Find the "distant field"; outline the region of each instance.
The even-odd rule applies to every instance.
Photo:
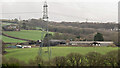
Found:
[[[73,52],[79,53],[83,55],[87,54],[89,52],[95,52],[93,51],[100,52],[98,53],[104,54],[108,52],[113,50],[117,50],[119,48],[115,47],[51,47],[52,53],[51,59],[52,58],[54,58],[56,56],[65,56],[70,53]],[[34,59],[36,55],[37,57],[39,49],[40,48],[30,48],[22,49],[18,49],[14,48],[16,49],[6,49],[6,50],[8,53],[4,56],[8,58],[13,57],[26,62],[30,60],[30,59]],[[43,58],[47,60],[47,53],[44,52],[45,50],[46,52],[46,47],[43,48]]]
[[[45,37],[46,32],[38,30],[23,30],[19,31],[6,31],[2,32],[4,33],[11,36],[19,38],[31,40],[36,40],[34,41],[39,40],[43,39],[44,35]],[[50,33],[52,33],[51,31]],[[43,35],[43,36],[42,37],[42,35]],[[4,40],[5,40],[5,39],[4,38]]]
[[[15,39],[3,36],[2,35],[2,40],[6,43],[20,43],[25,42],[27,41],[19,40]]]
[[[14,23],[2,22],[2,26],[4,26],[14,24]]]

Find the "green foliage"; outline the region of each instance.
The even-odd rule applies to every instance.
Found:
[[[103,63],[106,65],[115,67],[113,66],[117,66],[119,56],[118,52],[120,51],[116,50],[113,50],[115,51],[111,51],[104,55],[104,58],[103,58],[105,62],[106,62],[108,63]]]
[[[79,35],[77,36],[75,37],[79,39],[82,37]]]
[[[5,19],[0,20],[0,21],[8,23],[18,23],[18,19],[14,18],[16,19],[9,20]]]
[[[87,59],[87,65],[90,66],[101,66],[103,61],[100,59],[104,58],[102,56],[102,54],[95,52],[91,52],[87,54],[85,58]]]
[[[26,23],[22,23],[22,28],[25,29],[26,29],[27,26]]]
[[[4,42],[3,41],[2,43],[0,39],[0,44],[1,42],[2,44],[2,54],[4,54],[5,48]]]
[[[94,37],[94,41],[104,41],[103,35],[101,33],[97,33]]]
[[[36,64],[43,65],[43,60],[40,56],[36,56],[35,60]]]
[[[67,62],[66,63],[67,59],[63,56],[58,56],[59,57],[55,57],[53,60],[53,64],[54,62],[55,66],[59,67],[64,66],[66,66]]]
[[[27,64],[26,63],[15,58],[11,58],[7,59],[8,58],[3,57],[2,67],[5,68],[19,68],[21,66],[26,66]]]
[[[36,64],[36,61],[32,59],[31,58],[28,62],[29,65],[27,66],[37,66],[39,64]]]
[[[57,39],[64,40],[71,39],[75,39],[75,35],[73,35],[65,33],[59,34],[61,33],[54,33],[54,34],[52,38],[53,39]]]
[[[18,19],[16,17],[14,20],[15,23],[18,23]]]
[[[82,66],[83,60],[82,61],[83,56],[81,54],[77,53],[71,53],[67,55],[67,58],[68,66]]]

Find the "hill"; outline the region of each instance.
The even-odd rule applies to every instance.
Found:
[[[2,26],[10,25],[15,24],[15,23],[3,22],[2,21]]]
[[[22,30],[20,31],[3,31],[4,34],[18,38],[24,39],[33,40],[35,41],[43,39],[46,33],[45,31],[35,30]],[[25,42],[23,41],[14,39],[3,36],[3,41],[8,42]],[[49,33],[54,34],[52,32]],[[43,37],[42,38],[42,36],[43,36]]]
[[[15,39],[4,36],[2,36],[2,40],[6,43],[22,43],[27,41],[19,40]]]

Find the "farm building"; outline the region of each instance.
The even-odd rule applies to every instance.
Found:
[[[59,45],[59,44],[63,45],[64,44],[65,46],[66,42],[65,40],[50,40],[51,47],[52,46]]]
[[[115,44],[111,41],[71,41],[68,43],[66,44],[73,45],[80,45],[83,46],[81,45],[94,46],[109,46]]]
[[[4,31],[20,31],[20,27],[16,24],[11,24],[13,25],[7,25],[2,27]]]
[[[31,46],[23,45],[16,45],[17,48],[31,48]]]
[[[43,42],[44,47],[45,46],[49,45],[50,42],[50,46],[52,46],[61,45],[59,44],[64,45],[62,44],[66,45],[66,41],[64,40],[49,40],[49,43],[46,42],[46,43]],[[41,42],[43,41],[40,40],[39,39],[36,43],[37,46],[42,45]]]

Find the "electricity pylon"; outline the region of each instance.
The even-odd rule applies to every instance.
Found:
[[[50,61],[51,54],[50,41],[49,35],[48,31],[49,33],[48,29],[48,25],[45,26],[46,30],[47,31],[42,31],[41,39],[42,37],[41,43],[39,49],[39,56],[41,56],[42,58],[44,51],[43,53],[43,49],[42,49],[44,45],[45,41],[43,40],[46,40],[47,46],[47,51],[46,51],[48,54],[48,58]],[[48,24],[48,6],[46,0],[43,6],[43,18],[44,22]],[[43,35],[46,34],[45,36]],[[47,36],[46,37],[46,35],[47,35]]]

